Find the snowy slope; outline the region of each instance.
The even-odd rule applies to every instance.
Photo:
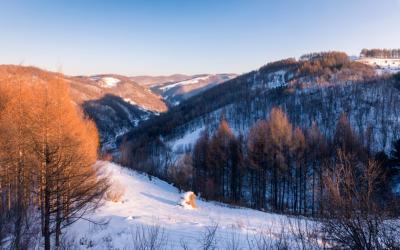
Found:
[[[183,81],[167,82],[161,83],[157,85],[152,86],[152,91],[163,96],[164,100],[173,106],[179,105],[182,101],[199,94],[209,89],[210,88],[220,84],[236,77],[236,74],[207,74],[203,75],[196,75],[192,76],[188,79],[182,80]]]
[[[212,75],[207,75],[205,76],[195,77],[195,78],[188,80],[178,82],[159,88],[164,91],[165,91],[172,88],[177,86],[181,86],[195,84],[199,83],[199,82],[208,80],[211,76]]]
[[[188,147],[192,147],[198,139],[199,138],[201,133],[204,129],[203,127],[200,127],[193,130],[194,131],[189,131],[180,138],[177,139],[170,143],[173,150],[176,152],[180,150],[183,150]]]
[[[112,88],[117,86],[121,81],[120,79],[110,76],[92,76],[88,78],[93,81],[98,83],[99,85],[100,86],[106,88]]]
[[[117,86],[117,85],[120,81],[119,79],[111,77],[103,77],[102,80],[104,83],[105,87],[111,87],[109,88],[113,87]]]
[[[379,58],[364,57],[366,58],[361,58],[356,61],[375,67],[379,70],[384,72],[391,73],[395,73],[400,71],[400,59]]]
[[[93,214],[87,216],[89,220],[102,221],[110,221],[104,226],[96,226],[86,220],[81,220],[72,225],[66,235],[69,239],[74,239],[82,250],[90,246],[94,249],[132,249],[133,232],[140,226],[159,225],[165,229],[165,234],[168,239],[168,249],[179,249],[182,240],[188,243],[191,247],[199,245],[199,239],[208,228],[218,224],[217,236],[220,247],[225,247],[231,236],[236,235],[245,249],[247,249],[246,236],[268,231],[271,238],[276,233],[281,232],[281,225],[288,222],[286,217],[243,208],[232,208],[211,202],[197,201],[198,209],[193,210],[185,209],[178,205],[181,195],[176,188],[156,178],[150,179],[146,176],[111,163],[105,162],[98,162],[104,165],[104,170],[110,174],[113,184],[125,190],[122,201],[116,203],[108,201]]]

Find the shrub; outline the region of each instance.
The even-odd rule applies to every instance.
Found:
[[[107,191],[105,194],[105,199],[108,201],[117,202],[121,201],[123,196],[125,192],[125,187],[121,184],[117,182],[113,182],[111,186]]]

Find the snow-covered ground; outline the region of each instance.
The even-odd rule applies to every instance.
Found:
[[[117,85],[120,81],[119,79],[112,77],[104,77],[103,76],[102,81],[104,85],[104,87],[108,87],[109,88],[117,86]]]
[[[114,77],[108,76],[103,77],[99,76],[93,76],[89,78],[93,81],[98,81],[101,86],[101,87],[110,88],[116,87],[121,81],[120,79]]]
[[[366,57],[365,58],[361,58],[356,61],[375,67],[380,71],[386,72],[389,73],[395,73],[400,71],[400,59],[377,58],[372,58]]]
[[[86,249],[134,249],[135,233],[138,227],[159,226],[164,230],[166,241],[163,245],[168,249],[180,249],[183,241],[193,249],[197,249],[206,231],[211,229],[218,225],[216,235],[216,244],[223,249],[229,249],[229,245],[234,237],[243,249],[248,249],[247,239],[254,237],[263,233],[270,239],[274,241],[282,231],[282,224],[287,230],[288,224],[288,217],[243,208],[232,208],[222,204],[197,200],[198,209],[186,209],[179,205],[181,194],[176,188],[156,178],[149,179],[149,177],[108,162],[99,162],[103,167],[104,171],[108,174],[115,188],[125,192],[119,202],[105,201],[104,205],[93,214],[87,215],[88,219],[99,222],[109,222],[105,225],[96,225],[85,220],[78,221],[69,228],[65,236],[68,239],[74,239],[77,248]]]
[[[190,131],[182,136],[182,137],[172,142],[170,146],[171,146],[174,151],[177,151],[181,149],[185,149],[187,147],[192,147],[196,142],[200,136],[201,132],[205,131],[203,127],[198,127],[200,128],[197,128],[192,131]]]

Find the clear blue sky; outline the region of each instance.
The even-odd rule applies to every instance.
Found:
[[[290,57],[297,57],[307,52],[333,50],[340,50],[352,54],[358,54],[363,47],[372,48],[379,47],[400,48],[400,0],[263,0],[133,0],[129,1],[59,0],[55,1],[31,0],[5,0],[0,2],[0,64],[15,64],[32,65],[73,75],[103,73],[116,73],[128,75],[139,75],[143,74],[156,75],[179,73],[189,74],[227,72],[243,73],[257,68],[269,61]]]

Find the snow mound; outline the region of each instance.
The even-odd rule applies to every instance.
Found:
[[[183,208],[188,209],[193,209],[197,208],[196,203],[196,196],[193,192],[189,191],[182,194],[180,204]]]

